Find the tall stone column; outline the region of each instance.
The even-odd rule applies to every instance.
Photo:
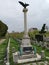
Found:
[[[23,7],[24,19],[24,34],[21,45],[20,46],[20,50],[21,54],[25,54],[25,52],[30,52],[32,48],[32,46],[30,42],[30,37],[28,36],[27,23],[27,13],[28,9],[26,7],[30,5],[25,3],[24,3],[20,1],[19,2]]]
[[[27,13],[28,9],[26,8],[23,9],[24,15],[24,35],[22,41],[22,45],[25,47],[27,47],[31,45],[30,43],[30,39],[28,35],[27,24]]]
[[[26,8],[23,9],[24,15],[24,34],[25,38],[27,34],[28,36],[27,25],[27,13],[28,9]]]

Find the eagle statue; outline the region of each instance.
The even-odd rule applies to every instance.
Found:
[[[29,4],[24,3],[20,1],[19,2],[25,9],[28,5],[29,7]]]

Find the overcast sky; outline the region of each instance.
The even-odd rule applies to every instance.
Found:
[[[0,20],[2,20],[6,25],[7,23],[8,29],[9,32],[14,31],[18,31],[16,32],[20,31],[19,32],[24,30],[24,20],[23,16],[24,18],[23,11],[22,13],[23,7],[17,2],[19,1],[23,1],[25,4],[25,2],[29,4],[28,8],[27,6],[28,10],[27,17],[28,28],[38,27],[36,28],[40,29],[41,29],[41,28],[44,23],[48,26],[49,26],[49,0],[0,0]]]

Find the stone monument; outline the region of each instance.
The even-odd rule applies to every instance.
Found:
[[[30,43],[30,37],[28,36],[27,23],[27,13],[28,9],[26,7],[30,5],[25,3],[25,5],[23,2],[19,1],[19,2],[24,8],[23,7],[24,17],[24,35],[22,40],[21,49],[22,47],[22,52],[25,51],[23,52],[28,52],[32,49],[32,45]]]
[[[13,53],[13,61],[19,63],[24,63],[34,61],[42,59],[41,58],[41,56],[37,53],[36,52],[36,48],[34,47],[33,49],[30,41],[30,37],[28,36],[27,23],[27,13],[28,9],[26,7],[30,5],[25,3],[25,5],[23,2],[19,1],[19,3],[23,6],[24,18],[24,34],[21,45],[20,46],[20,50],[17,52]]]

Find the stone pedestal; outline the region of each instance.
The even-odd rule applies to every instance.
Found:
[[[9,61],[8,63],[7,61],[6,65],[10,65]]]

